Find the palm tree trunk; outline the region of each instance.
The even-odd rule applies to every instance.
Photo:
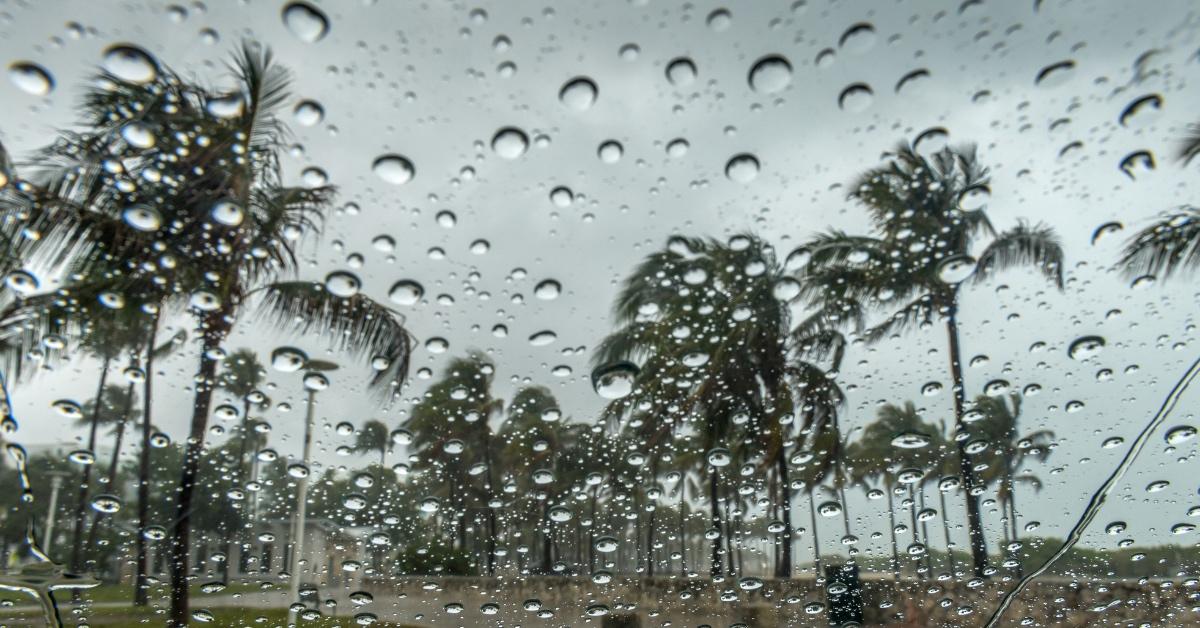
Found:
[[[646,548],[646,576],[652,578],[654,575],[655,559],[654,554],[655,530],[655,524],[656,506],[648,512]],[[657,481],[658,475],[658,464],[659,456],[654,456],[652,460],[650,472],[650,480],[652,484]]]
[[[105,357],[102,362],[90,425],[88,445],[88,451],[92,456],[92,461],[81,469],[80,486],[76,505],[73,535],[73,545],[70,564],[72,570],[76,573],[82,573],[83,567],[83,558],[82,554],[84,529],[86,520],[86,512],[92,468],[95,464],[96,445],[100,413],[103,406],[103,393],[106,382],[108,369],[110,365],[110,358]]]
[[[784,454],[784,450],[781,446],[776,462],[779,487],[779,501],[782,511],[782,521],[785,527],[782,533],[782,558],[775,575],[779,578],[790,578],[792,574],[792,558],[793,548],[791,514],[790,490],[788,481],[787,464]]]
[[[551,501],[548,497],[543,503],[543,509],[541,514],[542,524],[542,553],[541,570],[544,575],[549,575],[553,573],[552,568],[552,546],[551,537],[553,529],[550,525],[549,514],[549,506]]]
[[[888,509],[892,549],[892,570],[897,583],[901,577],[901,564],[899,555],[893,494],[892,488],[885,479],[885,487],[888,499]]]
[[[709,469],[709,497],[711,513],[711,525],[714,530],[720,531],[722,524],[719,502],[718,473],[715,466]],[[711,577],[717,578],[722,576],[722,566],[720,556],[720,546],[721,540],[719,536],[713,539],[711,545]]]
[[[929,536],[927,520],[920,521],[921,528],[921,532],[926,549],[924,556],[925,565],[927,573],[932,574],[932,559],[931,544]],[[919,485],[920,507],[922,511],[926,511],[926,495],[923,480]]]
[[[839,481],[837,487],[837,491],[840,503],[844,529],[844,533],[843,542],[847,540],[851,535],[851,531],[849,511],[845,493],[844,485],[843,481]]]
[[[1013,542],[1019,542],[1019,530],[1017,518],[1017,511],[1015,505],[1015,485],[1011,485],[1009,490],[1008,503],[1009,515]],[[1013,551],[1013,559],[1017,562],[1016,573],[1018,579],[1023,577],[1023,567],[1019,553],[1020,549]]]
[[[915,495],[915,489],[914,484],[908,484],[909,493],[911,526],[911,532],[914,544],[920,543],[919,529],[917,519],[917,503]],[[914,568],[919,573],[920,571],[919,566],[922,559],[918,554]],[[928,552],[927,546],[924,551]]]
[[[170,577],[171,591],[171,605],[168,625],[179,628],[187,625],[190,615],[189,610],[188,581],[190,542],[190,518],[194,493],[216,378],[216,360],[211,356],[220,346],[229,328],[224,312],[220,311],[206,317],[202,324],[206,325],[195,392],[192,418],[184,455],[171,547]]]
[[[104,482],[107,491],[116,495],[115,486],[119,460],[119,456],[122,446],[126,424],[133,405],[135,385],[131,382],[127,389],[127,399],[119,419],[114,443],[114,447]],[[102,512],[93,510],[91,525],[88,534],[86,547],[90,553],[97,547],[97,539]],[[136,367],[136,358],[131,366]]]
[[[152,316],[145,352],[145,376],[143,380],[143,418],[138,483],[138,507],[137,511],[138,525],[136,542],[137,554],[133,605],[142,607],[147,606],[149,599],[148,593],[149,585],[148,577],[149,559],[146,531],[149,526],[149,513],[151,460],[150,455],[153,366],[153,356],[159,320],[159,314]]]
[[[809,503],[810,517],[812,529],[814,564],[814,569],[818,582],[822,577],[821,561],[820,552],[820,546],[818,534],[818,528],[815,504],[815,496],[813,491],[810,486],[809,497]]]
[[[687,569],[687,552],[688,548],[686,524],[687,509],[686,490],[686,484],[687,478],[681,475],[680,484],[679,513],[679,524],[681,573],[681,577],[686,577]]]
[[[734,561],[735,556],[733,544],[734,540],[733,521],[733,511],[736,507],[736,502],[731,498],[732,490],[726,486],[725,499],[724,533],[721,535],[724,537],[727,567],[727,573],[731,578],[735,576]]]
[[[939,487],[939,500],[941,511],[941,516],[947,554],[947,564],[949,572],[953,578],[956,571],[956,563],[953,554],[953,549],[949,524],[945,494]]]
[[[966,450],[967,439],[955,438],[961,473],[964,482],[968,524],[974,573],[976,577],[986,577],[988,564],[987,552],[982,523],[978,497],[976,493],[977,479],[969,455]],[[957,295],[950,297],[950,304],[946,319],[954,397],[956,433],[965,433],[966,429],[964,421],[965,389],[958,328],[957,323]]]

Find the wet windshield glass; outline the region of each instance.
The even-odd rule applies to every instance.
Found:
[[[0,410],[0,624],[17,626],[254,625],[729,627],[827,625],[976,626],[1188,625],[1198,621],[1196,435],[1200,245],[1200,15],[1191,2],[773,0],[713,3],[668,0],[416,2],[356,1],[0,2]]]

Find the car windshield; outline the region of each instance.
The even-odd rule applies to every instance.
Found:
[[[1152,626],[1200,623],[1199,495],[1195,479],[1200,361],[1200,8],[1191,1],[949,0],[608,0],[604,1],[146,0],[120,2],[0,0],[0,557],[0,624],[15,626],[380,626],[385,627]]]

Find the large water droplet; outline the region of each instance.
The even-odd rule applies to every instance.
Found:
[[[598,367],[592,372],[592,382],[595,392],[601,397],[607,399],[619,399],[627,396],[632,392],[639,370],[635,364],[623,361]]]
[[[329,20],[323,12],[306,2],[291,2],[282,9],[282,20],[287,29],[296,37],[306,43],[316,43],[325,37],[329,30]]]
[[[393,285],[389,292],[389,300],[400,305],[409,306],[417,304],[424,295],[424,287],[419,283],[412,280],[400,280]]]
[[[534,295],[541,300],[553,300],[558,298],[562,290],[562,286],[557,280],[551,279],[547,279],[538,283],[534,289]]]
[[[559,95],[560,101],[570,109],[581,112],[590,109],[598,97],[598,89],[596,85],[589,77],[577,77],[570,80],[562,86]]]
[[[751,182],[758,176],[760,169],[760,163],[756,156],[748,153],[744,153],[733,156],[726,164],[725,173],[728,178],[737,183],[745,184]]]
[[[278,371],[286,373],[296,372],[303,368],[308,360],[306,353],[294,347],[279,347],[272,352],[271,359],[272,368]]]
[[[691,59],[684,57],[679,57],[670,61],[666,67],[665,74],[670,83],[678,87],[684,87],[689,85],[695,81],[697,74],[697,69],[695,64]]]
[[[325,279],[325,287],[327,291],[335,296],[345,298],[353,297],[358,294],[362,286],[361,281],[355,274],[345,271],[335,271],[328,274]]]
[[[298,103],[294,109],[293,114],[296,122],[302,126],[313,126],[320,123],[323,119],[325,113],[323,107],[315,101],[309,100],[305,100]]]
[[[624,150],[622,145],[618,142],[614,140],[604,141],[598,148],[597,153],[600,160],[607,164],[613,164],[618,162],[622,158]]]
[[[493,137],[491,145],[494,152],[500,157],[506,159],[516,159],[520,157],[527,151],[529,143],[528,136],[521,130],[514,127],[506,127],[499,130]]]
[[[1071,343],[1068,348],[1068,356],[1073,359],[1080,360],[1086,360],[1099,354],[1105,346],[1106,342],[1104,338],[1096,335],[1089,335],[1078,338]]]
[[[857,23],[848,28],[843,34],[839,41],[839,47],[844,50],[855,53],[863,53],[871,49],[875,44],[877,38],[875,29],[870,23]]]
[[[51,74],[43,67],[35,63],[22,61],[11,64],[8,69],[8,75],[11,82],[22,91],[35,96],[46,96],[54,89],[55,83]]]
[[[755,62],[751,69],[748,80],[751,88],[758,92],[766,94],[775,93],[783,90],[789,85],[792,79],[792,66],[786,58],[780,55],[768,55]]]
[[[158,75],[158,65],[154,58],[147,52],[139,47],[128,44],[119,44],[110,47],[105,51],[103,59],[103,68],[112,75],[122,80],[132,83],[144,84],[155,80]]]
[[[122,218],[126,224],[139,231],[148,232],[156,231],[161,228],[163,220],[161,214],[154,208],[144,205],[137,205],[126,208],[122,212]]]
[[[387,154],[379,157],[373,162],[372,169],[379,178],[388,183],[395,185],[401,185],[410,181],[415,175],[415,170],[411,162],[406,158],[397,154]]]
[[[706,19],[706,25],[715,32],[722,32],[726,30],[731,26],[732,18],[730,11],[724,8],[719,8],[711,12]]]
[[[855,113],[864,111],[872,105],[873,101],[873,91],[869,85],[865,83],[855,83],[846,87],[841,93],[838,98],[838,106],[843,110]]]
[[[927,434],[916,432],[904,432],[894,436],[891,442],[892,446],[903,449],[913,449],[922,448],[928,446],[932,441],[931,437]]]
[[[1130,128],[1143,128],[1158,118],[1163,106],[1163,98],[1157,94],[1150,94],[1141,97],[1130,103],[1120,114],[1119,121],[1122,126]]]
[[[1172,428],[1168,430],[1164,438],[1167,443],[1171,445],[1179,445],[1195,437],[1197,433],[1197,428],[1189,425],[1180,425]]]

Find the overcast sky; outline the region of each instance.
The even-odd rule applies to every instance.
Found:
[[[447,358],[477,347],[495,356],[501,397],[527,382],[549,385],[575,419],[591,419],[602,404],[588,384],[588,351],[611,326],[609,303],[624,273],[673,233],[724,236],[749,229],[759,232],[784,252],[828,225],[856,232],[867,227],[863,212],[845,199],[845,184],[902,139],[942,126],[954,142],[975,142],[993,175],[989,214],[1000,229],[1023,217],[1055,226],[1066,248],[1068,285],[1061,294],[1028,273],[1015,272],[964,294],[964,353],[990,359],[967,373],[970,395],[995,378],[1043,389],[1025,405],[1025,429],[1054,429],[1060,446],[1037,472],[1047,484],[1041,495],[1020,495],[1022,519],[1041,521],[1040,534],[1061,536],[1125,447],[1101,448],[1106,438],[1132,439],[1197,352],[1195,280],[1135,289],[1110,267],[1124,238],[1161,211],[1195,200],[1200,173],[1173,160],[1175,141],[1200,110],[1200,12],[1189,0],[1138,2],[1046,0],[1038,13],[1030,0],[873,2],[777,1],[718,3],[651,0],[595,2],[323,2],[329,33],[311,44],[287,29],[279,1],[214,1],[172,12],[164,2],[0,2],[0,45],[5,63],[33,61],[52,73],[57,87],[46,97],[27,94],[8,80],[0,84],[0,139],[19,160],[74,120],[79,91],[113,43],[134,42],[183,74],[218,83],[224,62],[243,36],[268,44],[295,74],[294,99],[320,102],[325,118],[306,128],[290,118],[298,145],[284,167],[296,182],[305,168],[321,168],[360,213],[335,215],[320,242],[312,241],[301,277],[320,280],[334,270],[352,270],[381,301],[399,279],[417,280],[427,290],[422,304],[401,308],[417,338],[446,337],[449,353],[416,352],[414,367],[439,371]],[[951,395],[922,397],[924,383],[947,382],[944,330],[936,328],[851,352],[839,380],[850,393],[845,426],[863,426],[881,401],[915,400],[932,420],[951,420]],[[1139,545],[1172,541],[1168,531],[1197,502],[1194,476],[1195,440],[1169,452],[1159,435],[1117,491],[1088,541],[1113,546],[1101,523],[1122,518]],[[70,430],[48,407],[55,398],[90,398],[97,365],[81,359],[15,390],[23,444],[62,443]],[[407,404],[383,411],[361,393],[366,367],[346,365],[322,399],[319,459],[325,464],[359,464],[335,455],[334,423],[377,417],[398,425]],[[195,354],[192,350],[163,362],[155,419],[177,440],[186,432]],[[271,373],[272,397],[296,409],[269,412],[274,448],[296,452],[302,417],[299,376]],[[227,343],[263,352],[288,343],[320,356],[325,346],[312,339],[281,337],[246,320]],[[782,90],[762,94],[747,79],[754,62],[768,53],[785,56],[792,69]],[[401,153],[415,165],[415,178],[400,186],[384,183],[370,168],[378,155]],[[594,104],[582,112],[559,100],[560,89],[574,77],[588,77],[599,89]],[[501,159],[490,146],[497,130],[522,128],[532,144],[518,159]],[[1107,339],[1105,351],[1088,362],[1072,361],[1065,354],[1070,341],[1094,333]],[[755,155],[761,169],[750,182],[726,177],[726,162],[742,152]],[[1159,167],[1126,175],[1119,166],[1126,154],[1151,150]],[[684,56],[697,70],[691,83],[668,81],[667,64]],[[1190,392],[1168,425],[1194,423],[1200,392]],[[862,502],[854,509],[868,530],[886,531],[886,516]],[[1131,102],[1154,93],[1163,100],[1121,124],[1120,115]],[[533,287],[544,278],[562,282],[562,295],[549,301],[534,297]],[[606,164],[597,147],[611,139],[624,146],[620,160]],[[1113,220],[1126,230],[1092,244],[1094,229]],[[555,344],[533,347],[526,338],[543,329],[558,333]],[[549,197],[561,185],[574,192],[573,203],[560,208]],[[1040,71],[1065,60],[1075,65],[1036,83]],[[383,234],[395,239],[395,252],[380,252],[371,242]],[[1170,488],[1148,495],[1144,486],[1162,478]],[[443,209],[457,216],[453,228],[438,225]],[[667,144],[682,137],[689,148],[668,154]],[[1063,410],[1074,399],[1086,404],[1077,414]],[[482,238],[490,247],[480,256],[470,246]],[[427,384],[416,379],[405,394],[410,398]],[[568,378],[550,374],[560,364],[572,368]],[[496,324],[508,326],[506,339],[491,335]],[[1116,373],[1108,382],[1095,377],[1105,367]],[[429,259],[433,246],[445,250],[445,259]],[[998,513],[986,517],[998,532]]]

